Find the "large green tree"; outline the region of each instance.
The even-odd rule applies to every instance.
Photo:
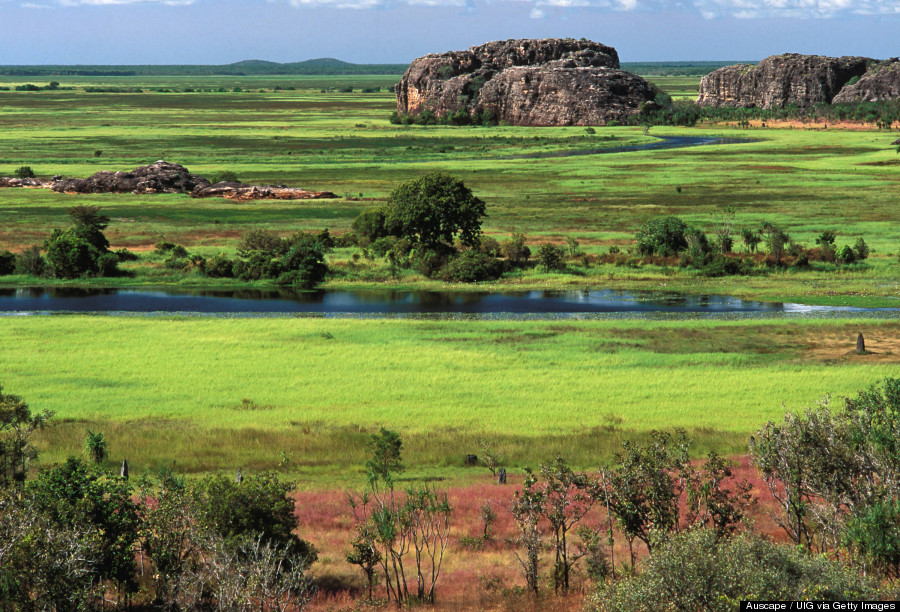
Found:
[[[437,246],[441,242],[451,244],[457,235],[463,243],[469,246],[477,246],[481,231],[481,220],[486,214],[484,201],[474,195],[470,189],[459,179],[448,174],[436,172],[403,183],[392,192],[385,208],[385,226],[390,233],[400,236],[427,247]]]

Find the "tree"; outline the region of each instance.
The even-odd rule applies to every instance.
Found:
[[[718,244],[721,253],[729,253],[733,244],[732,234],[734,229],[736,214],[736,209],[732,206],[727,206],[721,209],[717,209],[713,214],[713,218],[715,226],[715,232],[718,237]]]
[[[21,179],[31,178],[35,178],[35,174],[31,167],[27,166],[21,166],[14,171],[14,176]]]
[[[526,581],[527,589],[537,596],[539,587],[540,567],[540,556],[543,546],[544,534],[540,524],[542,509],[545,501],[543,488],[537,486],[538,482],[534,474],[530,469],[526,468],[522,491],[516,490],[510,509],[514,522],[519,532],[517,544],[524,549],[522,556],[517,550],[515,555],[522,568]]]
[[[481,232],[481,221],[486,213],[484,201],[475,196],[460,179],[444,173],[436,172],[403,183],[392,192],[385,207],[385,225],[390,233],[405,238],[429,248],[435,247],[440,243],[452,244],[457,234],[463,244],[472,247],[477,246]]]
[[[137,589],[134,546],[139,536],[140,518],[137,506],[132,500],[132,491],[128,481],[90,467],[78,459],[70,457],[64,464],[43,472],[28,487],[33,507],[54,524],[63,529],[76,530],[96,530],[99,536],[99,558],[96,574],[98,578],[114,581],[118,589],[130,593]]]
[[[562,247],[548,243],[543,243],[538,250],[538,263],[541,269],[547,272],[565,270],[564,251]]]
[[[759,233],[748,228],[742,228],[741,233],[741,238],[750,253],[755,253],[758,245],[762,239]]]
[[[0,385],[0,487],[6,488],[15,483],[21,486],[24,482],[29,462],[37,458],[38,451],[28,440],[35,431],[43,429],[54,415],[53,411],[44,411],[33,415],[30,408],[20,396],[9,394],[4,394]]]
[[[355,518],[357,535],[348,561],[363,568],[372,583],[372,577],[366,567],[375,562],[381,563],[388,598],[400,606],[416,602],[434,603],[436,585],[439,578],[444,554],[449,541],[449,532],[452,510],[447,495],[426,484],[419,487],[412,487],[401,493],[395,489],[394,473],[402,470],[402,440],[396,432],[381,428],[379,434],[373,435],[368,446],[372,456],[367,462],[368,490],[361,495],[349,495],[348,500]],[[408,582],[413,570],[407,563],[411,554],[415,564],[416,591],[412,594]]]
[[[241,483],[223,475],[209,476],[200,482],[193,490],[196,517],[201,528],[225,542],[236,546],[250,539],[261,538],[261,543],[279,546],[311,563],[317,559],[317,552],[314,546],[298,537],[293,531],[297,525],[294,514],[295,504],[289,493],[294,487],[293,483],[281,483],[276,474],[263,473],[244,478]]]
[[[601,496],[601,489],[598,482],[587,474],[574,472],[562,458],[557,458],[553,462],[542,464],[540,471],[543,481],[543,502],[542,514],[550,525],[553,534],[554,562],[553,582],[555,591],[569,591],[571,569],[578,560],[589,553],[592,547],[588,546],[576,551],[572,545],[570,532],[585,516]]]

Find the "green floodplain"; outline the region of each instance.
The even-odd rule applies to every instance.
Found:
[[[459,176],[487,205],[484,233],[499,240],[523,232],[532,246],[575,238],[580,254],[563,274],[526,269],[477,289],[578,288],[682,291],[814,304],[897,307],[900,279],[897,199],[900,163],[892,132],[804,125],[743,129],[728,124],[670,127],[563,128],[408,126],[390,124],[396,75],[337,77],[60,77],[57,91],[14,91],[15,86],[35,80],[0,76],[0,137],[0,177],[26,164],[40,176],[87,176],[99,170],[127,170],[161,159],[179,163],[200,175],[232,170],[243,182],[283,184],[337,193],[336,200],[236,202],[176,195],[63,195],[44,190],[0,189],[0,248],[16,251],[44,241],[52,229],[68,225],[67,209],[76,204],[100,205],[113,220],[106,232],[114,248],[127,247],[142,258],[122,265],[132,277],[75,281],[76,285],[245,287],[236,282],[168,271],[151,247],[163,238],[204,256],[233,252],[244,231],[262,228],[283,233],[326,229],[341,235],[363,209],[380,205],[397,184],[435,169]],[[44,461],[56,461],[79,451],[87,428],[104,430],[114,456],[127,456],[140,469],[173,464],[192,473],[236,466],[281,469],[333,484],[335,467],[361,467],[366,437],[381,425],[403,433],[409,463],[424,473],[453,473],[465,452],[477,452],[481,440],[493,441],[519,467],[559,452],[585,467],[613,454],[623,438],[659,428],[685,427],[703,447],[742,453],[750,433],[788,408],[806,406],[827,394],[848,395],[896,372],[897,324],[886,321],[454,321],[55,316],[0,318],[0,384],[38,410],[56,410],[58,425],[43,434]],[[815,262],[807,269],[713,278],[675,264],[603,263],[611,246],[627,252],[641,223],[656,215],[675,215],[711,233],[715,213],[734,206],[737,229],[772,222],[809,247],[823,230],[836,231],[838,247],[863,237],[873,252],[864,263],[847,266]],[[383,261],[354,257],[355,247],[328,254],[334,273],[324,287],[469,288],[426,279],[411,270],[393,271]],[[527,155],[642,144],[667,135],[710,135],[749,140],[739,144],[554,158]],[[695,96],[698,77],[659,77],[656,83],[677,98]],[[850,355],[858,330],[877,343],[873,355]],[[0,277],[0,287],[62,283],[22,276]]]

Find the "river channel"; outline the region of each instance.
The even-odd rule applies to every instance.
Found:
[[[587,314],[604,315],[627,314],[654,314],[689,315],[703,313],[714,315],[741,314],[749,315],[854,316],[865,313],[882,316],[900,316],[900,309],[880,309],[802,305],[804,304],[748,301],[721,295],[691,295],[668,293],[597,290],[574,291],[478,292],[375,290],[325,290],[306,292],[283,290],[214,290],[38,288],[0,289],[0,312],[5,314],[88,313],[170,313],[274,315],[295,314],[395,316],[409,316],[441,314],[498,315],[548,315]]]

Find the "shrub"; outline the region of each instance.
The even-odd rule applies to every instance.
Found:
[[[35,178],[35,174],[31,167],[27,166],[21,166],[14,171],[14,176],[21,179],[30,178]]]
[[[862,261],[868,258],[870,251],[870,249],[863,238],[859,237],[856,241],[853,248],[857,260]]]
[[[732,611],[741,600],[865,600],[877,598],[877,589],[869,580],[860,576],[854,571],[824,556],[812,556],[800,548],[772,543],[757,536],[740,536],[732,538],[718,538],[714,532],[704,529],[694,529],[673,537],[667,546],[651,556],[640,574],[602,586],[589,602],[591,609],[612,612],[636,612],[662,610],[691,610]]]
[[[526,245],[526,238],[524,234],[520,233],[513,233],[509,240],[503,242],[500,246],[502,254],[506,257],[510,265],[520,267],[526,264],[531,255],[531,250]]]
[[[384,208],[375,208],[366,210],[356,217],[352,224],[352,229],[359,238],[360,244],[364,238],[367,244],[360,246],[366,246],[370,243],[379,238],[389,235],[386,224],[386,213]]]
[[[0,276],[13,274],[15,272],[16,262],[16,256],[11,252],[7,250],[3,251],[0,251]]]
[[[164,262],[164,266],[168,269],[181,271],[185,271],[191,263],[189,259],[185,258],[179,258],[174,256],[167,258]]]
[[[83,238],[73,227],[65,231],[54,230],[46,244],[47,258],[52,274],[58,278],[76,278],[97,271],[97,260],[101,253]]]
[[[480,253],[496,257],[501,254],[501,250],[500,243],[495,239],[491,237],[482,237],[479,244],[478,249]]]
[[[450,260],[441,270],[439,274],[439,279],[450,282],[463,282],[468,283],[498,279],[503,274],[503,264],[497,258],[472,250],[468,250]]]
[[[160,240],[155,245],[155,252],[158,254],[164,254],[170,251],[175,248],[176,244],[165,240]]]
[[[854,250],[849,245],[845,245],[836,251],[836,258],[839,263],[846,264],[850,264],[856,262],[856,254]]]
[[[223,182],[239,182],[238,178],[235,172],[226,170],[227,171],[222,171],[215,174],[209,179],[212,184]]]
[[[393,248],[399,239],[394,236],[386,236],[374,240],[369,247],[372,253],[378,257],[385,257]]]
[[[552,271],[561,271],[565,269],[566,265],[564,260],[565,254],[562,247],[548,243],[540,245],[537,256],[538,264],[541,269],[547,272]]]
[[[188,257],[189,254],[185,247],[180,245],[175,245],[171,250],[171,256],[178,258]]]
[[[650,256],[654,255],[669,256],[675,255],[686,249],[688,245],[685,235],[689,227],[682,220],[676,217],[671,216],[667,217],[657,217],[645,222],[635,236],[638,250],[641,255]]]
[[[430,249],[419,247],[415,249],[411,252],[411,264],[413,268],[423,275],[430,278],[435,276],[449,261],[453,251],[449,246],[443,246]]]
[[[234,268],[235,262],[221,253],[216,255],[211,259],[206,261],[204,269],[204,274],[209,277],[214,278],[230,278],[234,276]]]
[[[115,253],[106,253],[99,256],[97,260],[97,271],[99,276],[106,277],[112,277],[117,276],[121,273],[118,268],[119,258]]]
[[[115,254],[121,262],[128,261],[136,261],[139,259],[138,255],[130,251],[126,248],[115,250]]]
[[[358,246],[358,235],[353,231],[346,231],[334,239],[335,247],[342,248]]]
[[[40,276],[44,274],[47,269],[47,263],[41,254],[41,248],[38,246],[32,246],[27,248],[16,256],[15,267],[15,273],[20,274],[26,274],[36,276]]]

